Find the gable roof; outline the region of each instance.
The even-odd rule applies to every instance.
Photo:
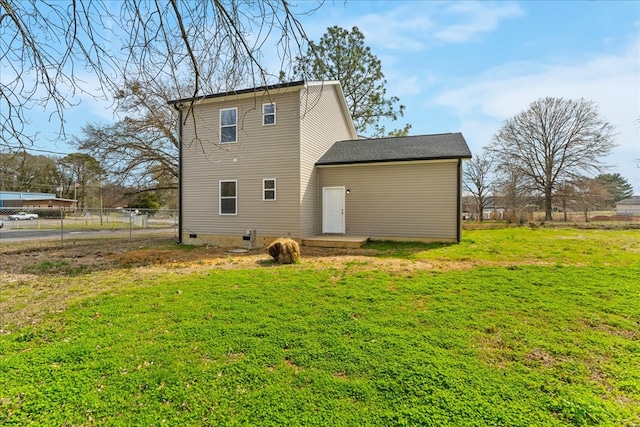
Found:
[[[236,90],[194,97],[195,98],[185,98],[167,101],[167,103],[182,112],[185,107],[190,110],[200,103],[207,102],[225,101],[229,99],[236,99],[259,96],[270,96],[270,93],[277,94],[289,92],[300,91],[304,88],[308,89],[312,87],[317,88],[331,88],[336,91],[341,113],[349,129],[350,136],[357,137],[357,132],[354,125],[340,81],[328,80],[325,81],[297,81]]]
[[[617,202],[616,204],[619,205],[640,205],[640,195],[635,195],[631,197]]]
[[[410,161],[448,159],[471,159],[471,153],[464,138],[461,133],[447,133],[441,134],[383,138],[349,140],[336,142],[316,163],[318,166],[399,161]]]
[[[194,101],[201,101],[216,98],[222,98],[236,95],[252,94],[262,92],[276,91],[276,90],[292,88],[305,85],[305,81],[293,81],[295,82],[290,82],[243,89],[205,95],[168,101],[168,104],[172,104],[176,105]]]

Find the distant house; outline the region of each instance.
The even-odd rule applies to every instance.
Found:
[[[635,195],[631,197],[620,201],[616,203],[616,213],[619,215],[623,215],[640,216],[640,195]]]
[[[508,218],[508,213],[506,208],[502,204],[499,197],[485,196],[482,217],[483,220],[503,220]],[[463,196],[462,201],[462,219],[467,220],[478,220],[478,209],[476,197],[468,194]]]
[[[0,191],[0,208],[36,209],[58,209],[62,207],[64,210],[73,208],[75,200],[67,199],[57,198],[55,194],[49,193],[16,192],[8,191]]]
[[[459,241],[461,236],[461,161],[472,156],[461,133],[377,139],[358,139],[339,82],[295,82],[205,96],[200,98],[171,101],[180,114],[180,209],[179,238],[184,243],[240,246],[249,234],[255,246],[263,246],[278,237],[290,237],[305,244],[320,236],[361,236],[374,239]]]

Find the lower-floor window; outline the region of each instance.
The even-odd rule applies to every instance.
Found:
[[[263,179],[263,201],[275,201],[276,199],[276,179]]]
[[[219,192],[220,196],[220,201],[219,205],[220,215],[237,215],[237,180],[221,180]]]

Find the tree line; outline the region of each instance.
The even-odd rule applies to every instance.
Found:
[[[174,189],[159,190],[155,188],[143,188],[110,180],[107,172],[97,160],[88,154],[77,152],[62,156],[46,155],[33,155],[23,151],[16,153],[0,153],[0,191],[45,193],[54,194],[58,197],[64,199],[77,200],[78,210],[97,209],[102,205],[106,207],[123,207],[153,209],[177,209],[177,196]]]
[[[506,120],[493,137],[491,143],[474,156],[464,167],[464,188],[471,196],[477,219],[482,221],[484,209],[498,206],[509,212],[519,220],[523,220],[525,213],[540,210],[545,212],[545,220],[552,220],[554,211],[563,211],[566,220],[568,211],[581,212],[588,221],[590,211],[597,209],[611,209],[617,202],[633,195],[632,185],[618,173],[605,173],[607,166],[603,161],[614,147],[615,128],[602,117],[596,104],[590,101],[547,97],[532,102],[527,109]]]

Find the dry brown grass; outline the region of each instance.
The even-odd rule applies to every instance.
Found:
[[[184,275],[218,269],[281,268],[261,249],[243,253],[230,253],[221,248],[207,247],[182,247],[174,244],[170,238],[146,237],[131,241],[124,239],[80,240],[67,243],[62,247],[56,242],[43,241],[10,245],[6,244],[0,247],[0,333],[7,332],[14,328],[37,323],[48,313],[61,312],[74,303],[97,295],[115,293],[122,288],[123,283],[136,286],[153,286],[154,278],[166,274]],[[409,274],[417,269],[448,269],[452,266],[438,265],[431,262],[417,262],[399,259],[384,259],[373,257],[378,251],[367,249],[335,249],[302,247],[302,261],[286,268],[308,268],[346,270],[374,269],[402,274]]]
[[[36,323],[47,313],[63,311],[72,303],[100,294],[117,293],[124,283],[139,286],[153,286],[155,277],[168,274],[182,275],[203,272],[214,269],[288,268],[336,270],[339,277],[345,272],[378,270],[401,276],[409,275],[419,270],[436,271],[466,270],[482,265],[496,265],[501,264],[478,260],[449,261],[445,260],[414,260],[378,256],[380,252],[373,249],[342,249],[301,247],[301,259],[297,264],[283,267],[275,263],[261,248],[245,253],[229,253],[225,249],[205,246],[191,247],[178,246],[172,238],[147,236],[131,241],[125,239],[79,240],[66,243],[63,248],[55,241],[43,241],[0,246],[0,333],[8,328]]]

